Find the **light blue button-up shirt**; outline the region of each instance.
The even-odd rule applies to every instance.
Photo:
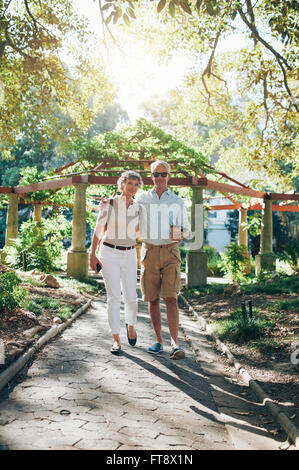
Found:
[[[142,208],[140,229],[143,240],[148,243],[156,245],[162,245],[172,243],[171,234],[171,226],[177,226],[181,227],[181,230],[191,230],[187,214],[187,211],[183,200],[169,189],[163,192],[159,199],[154,187],[138,196],[136,201]]]

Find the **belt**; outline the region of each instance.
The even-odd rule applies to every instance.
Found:
[[[103,245],[107,245],[106,246],[120,250],[128,250],[133,249],[136,247],[134,246],[136,245],[127,247],[123,246],[119,246],[115,245],[105,242],[103,242]]]
[[[145,242],[145,245],[148,247],[164,248],[166,247],[170,248],[169,247],[177,245],[177,242],[174,242],[166,244],[160,245],[156,245]]]

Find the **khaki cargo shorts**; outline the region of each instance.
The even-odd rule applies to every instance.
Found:
[[[141,285],[144,301],[152,301],[157,299],[161,296],[164,298],[176,298],[180,290],[181,281],[180,280],[180,272],[181,260],[178,242],[159,246],[143,243],[141,251]]]

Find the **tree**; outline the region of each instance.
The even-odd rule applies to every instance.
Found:
[[[197,34],[191,29],[191,33],[195,40],[199,39],[204,46],[208,40],[212,47],[208,62],[202,74],[202,79],[205,83],[205,78],[211,75],[218,77],[213,68],[215,52],[221,36],[226,34],[234,29],[234,20],[238,17],[245,26],[247,34],[251,37],[255,46],[260,45],[273,55],[282,73],[285,88],[295,109],[298,110],[298,106],[289,86],[287,73],[295,70],[294,63],[296,59],[295,42],[298,37],[297,22],[298,4],[297,0],[258,0],[253,5],[252,0],[239,1],[241,0],[197,0],[193,2],[186,0],[150,0],[157,5],[157,13],[163,13],[177,20],[177,24],[183,27],[185,33],[190,34],[190,27],[194,26],[190,17],[196,18]],[[103,22],[111,35],[108,25],[111,21],[115,24],[121,19],[128,25],[132,19],[137,19],[133,8],[140,5],[141,1],[123,0],[117,1],[113,0],[99,1]],[[279,39],[285,46],[284,54],[279,51],[279,47],[275,47],[263,37],[260,28],[267,24],[273,39]],[[208,31],[197,24],[199,19],[204,21]],[[104,12],[109,12],[105,19]],[[186,21],[186,14],[190,16]],[[265,77],[260,78],[265,82]],[[204,84],[208,94],[210,93]]]
[[[144,41],[152,24],[147,28],[145,19],[155,15],[163,31],[167,30],[166,48],[169,56],[181,50],[191,53],[195,65],[186,78],[185,86],[176,97],[175,112],[171,119],[177,123],[185,123],[185,131],[196,130],[201,122],[212,129],[201,152],[218,155],[221,168],[238,175],[244,174],[244,167],[248,170],[243,180],[258,187],[274,188],[283,191],[293,189],[292,175],[297,172],[298,138],[296,88],[297,65],[296,61],[298,2],[294,0],[243,0],[199,0],[195,1],[179,0],[160,0],[149,2],[116,1],[100,2],[104,23],[110,36],[115,35],[116,27],[121,21],[132,26],[125,33],[138,34]],[[241,31],[245,41],[243,47],[232,53],[217,52],[222,39],[230,36],[236,29]],[[281,162],[287,163],[287,172],[281,172]],[[200,137],[197,145],[203,144]]]
[[[42,0],[35,2],[30,1],[0,0],[0,131],[1,151],[6,151],[16,143],[16,139],[22,135],[32,136],[38,132],[42,136],[42,143],[46,144],[51,139],[68,142],[70,137],[87,128],[91,123],[96,112],[103,109],[103,102],[111,102],[113,91],[102,65],[95,61],[89,52],[92,48],[91,38],[86,22],[74,13],[71,0]],[[69,115],[69,120],[63,122],[60,115]]]
[[[105,106],[104,112],[98,113],[95,117],[94,121],[88,130],[87,134],[88,138],[90,138],[96,135],[102,134],[106,132],[114,131],[114,130],[118,124],[124,124],[128,123],[129,119],[127,112],[122,109],[118,103],[113,103],[115,104]]]

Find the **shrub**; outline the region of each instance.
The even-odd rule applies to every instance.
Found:
[[[280,252],[278,252],[278,258],[284,261],[287,261],[291,267],[291,268],[295,273],[299,273],[299,266],[298,262],[299,258],[299,240],[294,239],[290,238],[292,239],[287,240],[283,245]]]
[[[267,329],[274,325],[274,322],[265,318],[257,317],[258,310],[254,309],[252,317],[242,311],[242,309],[238,309],[231,314],[229,318],[215,322],[213,322],[214,330],[217,337],[222,340],[231,341],[237,343],[243,343],[253,339],[259,339],[266,333]]]
[[[231,242],[230,244],[226,245],[226,252],[221,254],[223,270],[230,280],[234,282],[242,280],[244,277],[244,267],[248,262],[248,258],[243,253],[247,251],[245,245],[239,245],[235,242]]]
[[[24,302],[28,292],[20,287],[21,281],[16,274],[12,271],[0,274],[0,312],[12,312],[20,305]]]
[[[61,259],[63,251],[63,246],[62,239],[69,227],[63,225],[64,220],[55,220],[44,220],[41,222],[29,220],[23,223],[20,229],[19,237],[11,243],[13,245],[8,247],[4,250],[7,254],[6,262],[11,266],[15,268],[20,268],[26,271],[36,268],[46,273],[55,270],[57,264]]]
[[[223,277],[223,271],[221,265],[221,257],[216,248],[208,245],[203,245],[203,249],[207,254],[207,262],[208,276],[219,277]],[[186,271],[186,255],[188,251],[186,248],[181,246],[180,248],[181,260],[181,271],[184,272]]]
[[[214,277],[221,277],[223,276],[223,272],[221,260],[221,257],[216,248],[212,246],[206,245],[202,248],[207,254],[207,263],[208,275]]]

